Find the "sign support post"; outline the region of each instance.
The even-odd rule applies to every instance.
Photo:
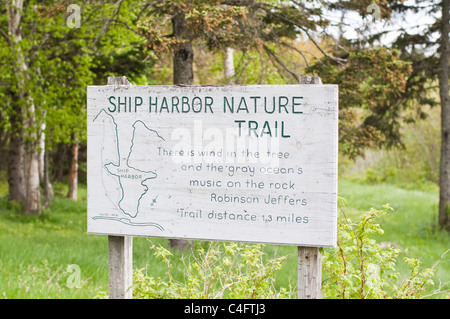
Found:
[[[132,274],[133,270],[132,263],[132,236],[115,236],[109,235],[108,238],[109,262],[109,299],[132,299]],[[108,77],[108,85],[113,85],[117,86],[122,85],[131,85],[124,75],[120,77]]]
[[[132,285],[132,236],[115,236],[109,235],[108,238],[109,260],[109,299],[132,299],[132,289],[130,288]]]
[[[298,246],[298,299],[320,299],[321,297],[322,266],[321,261],[321,255],[318,247],[308,247]],[[323,84],[319,76],[302,76],[300,79],[300,84]]]
[[[298,246],[298,299],[321,299],[321,282],[322,274],[321,255],[318,247],[306,247]]]

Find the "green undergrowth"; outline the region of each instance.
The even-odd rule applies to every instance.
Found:
[[[388,184],[363,184],[346,180],[339,180],[339,193],[346,201],[346,206],[341,206],[339,216],[342,221],[351,221],[345,232],[340,235],[354,237],[341,246],[348,250],[348,257],[339,261],[340,249],[323,249],[323,298],[384,298],[382,288],[374,288],[378,282],[385,286],[394,283],[399,287],[413,275],[416,279],[408,284],[417,288],[417,280],[425,279],[420,295],[397,293],[397,297],[417,298],[429,295],[435,298],[443,297],[432,293],[440,284],[450,281],[450,263],[439,263],[433,266],[450,246],[450,236],[437,228],[437,192],[431,191],[404,189]],[[80,187],[79,200],[75,202],[63,197],[65,190],[63,185],[55,185],[58,195],[41,216],[25,216],[21,214],[19,205],[7,201],[6,194],[0,194],[0,298],[92,298],[105,296],[108,288],[108,259],[107,236],[86,234],[86,187]],[[262,245],[251,245],[198,241],[194,242],[194,252],[169,251],[167,239],[149,239],[134,237],[133,242],[133,264],[135,271],[135,297],[179,298],[183,297],[228,298],[290,298],[296,296],[297,272],[297,248],[292,246]],[[358,240],[353,233],[356,226],[373,207],[376,212],[383,212],[385,204],[389,204],[389,212],[377,214],[364,234],[370,236],[366,246],[358,246]],[[358,255],[368,253],[362,278],[359,272]],[[386,269],[377,268],[380,261],[385,261]],[[242,265],[240,269],[225,268],[231,265]],[[207,273],[201,268],[214,264]],[[216,279],[206,284],[207,290],[204,285],[205,279]],[[170,277],[167,263],[170,258]],[[346,267],[341,263],[347,259]],[[390,259],[384,254],[392,254]]]

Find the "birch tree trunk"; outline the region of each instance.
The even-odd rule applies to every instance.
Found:
[[[26,193],[24,171],[24,147],[23,132],[20,121],[21,111],[20,106],[14,105],[15,110],[10,118],[10,122],[12,127],[8,153],[8,173],[9,195],[9,201],[19,201],[25,206]]]
[[[49,153],[46,149],[44,155],[44,170],[43,177],[42,181],[44,190],[44,200],[43,207],[47,207],[50,203],[54,196],[54,193],[52,185],[50,181],[49,174]]]
[[[228,47],[226,50],[224,62],[224,68],[225,78],[226,84],[233,84],[233,78],[235,74],[234,63],[234,49]]]
[[[233,84],[233,78],[235,74],[234,63],[234,49],[229,47],[226,50],[225,54],[224,65],[224,72],[226,84]]]
[[[25,175],[26,195],[25,214],[41,214],[40,190],[39,167],[39,157],[38,146],[36,140],[36,136],[37,134],[33,132],[29,135],[25,141]],[[28,121],[27,125],[31,125],[31,128],[34,123],[34,116],[30,115]],[[34,112],[34,108],[30,109]]]
[[[10,121],[12,127],[12,131],[9,148],[8,169],[9,197],[10,200],[18,200],[25,204],[26,194],[24,171],[24,146],[22,120],[22,115],[23,111],[21,105],[20,97],[15,93],[12,99],[13,107],[13,112],[11,116]],[[22,8],[22,3],[10,3],[6,1],[8,25],[8,30],[12,38],[17,34],[18,27],[20,22],[20,12],[13,7],[18,5]],[[18,40],[14,38],[9,45],[14,46]]]
[[[23,52],[21,48],[22,35],[20,25],[23,6],[23,0],[8,0],[6,3],[8,26],[12,56],[12,63],[16,79],[18,96],[16,111],[18,111],[16,120],[17,126],[23,127],[23,137],[24,153],[18,149],[12,152],[14,157],[19,161],[15,168],[14,173],[20,174],[18,170],[21,165],[25,184],[25,201],[24,210],[25,214],[41,214],[40,199],[39,167],[38,140],[39,140],[36,128],[35,107],[32,98],[27,93],[26,87],[28,66]],[[20,175],[8,179],[16,181],[20,179]],[[23,156],[22,165],[18,156]],[[20,134],[15,137],[20,139]],[[13,171],[9,169],[10,173]]]
[[[38,142],[39,146],[38,155],[39,161],[38,166],[39,164],[39,179],[42,187],[44,191],[43,196],[44,194],[43,203],[43,207],[47,207],[50,203],[54,195],[53,189],[49,179],[48,164],[48,152],[46,149],[46,143],[45,145],[46,137],[45,132],[46,124],[42,123],[40,132],[39,133],[39,138]]]
[[[439,225],[443,228],[450,229],[450,113],[449,82],[449,68],[450,50],[449,39],[450,25],[449,21],[450,17],[449,8],[450,4],[450,0],[443,0],[441,4],[442,6],[441,37],[441,52],[440,63],[439,86],[441,105],[441,133],[442,137],[441,142],[440,177],[440,189],[439,212]]]
[[[39,147],[38,161],[39,171],[39,178],[42,182],[44,179],[45,157],[45,135],[44,131],[45,129],[45,125],[44,123],[41,127],[41,132],[39,135],[39,139],[38,143]]]

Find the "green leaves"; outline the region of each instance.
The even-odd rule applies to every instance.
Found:
[[[157,256],[168,266],[167,282],[160,278],[145,277],[142,269],[135,271],[133,288],[134,298],[270,298],[282,298],[293,297],[292,292],[284,288],[276,289],[274,285],[274,274],[281,269],[286,257],[274,258],[266,260],[263,250],[264,245],[248,245],[240,243],[223,243],[211,242],[207,248],[200,247],[194,254],[182,259],[184,266],[184,281],[177,281],[170,274],[172,254],[166,248],[151,246]]]
[[[401,144],[400,126],[402,117],[401,112],[405,106],[400,100],[405,91],[407,78],[412,71],[410,63],[403,61],[399,56],[399,51],[380,47],[373,49],[364,49],[349,53],[348,62],[344,66],[335,64],[328,60],[313,66],[309,71],[320,75],[324,83],[334,83],[339,85],[339,130],[340,152],[352,158],[362,155],[365,148],[378,148],[382,146],[392,146]]]
[[[338,222],[338,243],[337,248],[325,250],[323,256],[323,272],[324,278],[322,288],[323,298],[356,299],[409,298],[423,298],[427,289],[433,286],[433,270],[437,263],[432,268],[420,268],[419,260],[411,258],[405,259],[410,268],[410,276],[399,282],[399,273],[397,269],[397,259],[400,252],[391,246],[383,249],[372,237],[377,234],[385,233],[375,221],[384,215],[394,211],[388,204],[379,210],[372,208],[361,216],[358,221],[354,222],[346,218],[342,205]],[[432,294],[449,294],[448,290],[442,289],[445,285],[436,289]]]

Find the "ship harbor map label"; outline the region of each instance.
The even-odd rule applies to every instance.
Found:
[[[337,85],[260,85],[238,86],[107,86],[89,86],[87,92],[87,133],[88,233],[124,236],[136,236],[278,244],[317,247],[332,247],[336,246],[337,220],[338,89]]]

